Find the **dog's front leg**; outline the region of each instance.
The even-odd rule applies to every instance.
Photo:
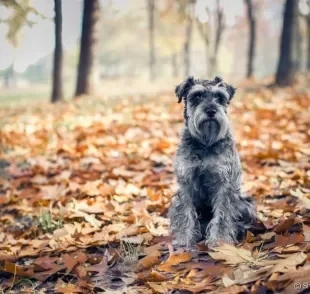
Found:
[[[169,210],[170,226],[170,230],[172,234],[173,240],[173,245],[180,247],[185,246],[190,247],[196,244],[201,238],[199,223],[197,217],[197,213],[195,208],[190,197],[184,191],[180,190],[175,195]]]
[[[237,216],[232,203],[234,203],[235,196],[231,194],[231,190],[227,188],[223,185],[216,195],[212,201],[213,213],[213,217],[206,229],[206,243],[210,246],[215,246],[219,240],[228,243],[236,243],[238,234],[238,228],[236,220]]]

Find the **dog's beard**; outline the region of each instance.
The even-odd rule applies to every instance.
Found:
[[[201,130],[202,135],[204,138],[207,146],[209,146],[216,142],[218,137],[218,135],[220,132],[220,126],[217,120],[213,119],[210,119],[206,120],[201,123],[201,127],[199,127],[199,130]]]
[[[190,118],[189,125],[189,130],[194,137],[207,146],[210,146],[226,136],[228,129],[228,122],[225,114],[217,114],[214,118],[210,118],[203,112],[198,109],[197,110],[192,118]]]

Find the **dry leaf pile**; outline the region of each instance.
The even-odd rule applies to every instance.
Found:
[[[143,97],[136,103],[136,97],[126,97],[112,103],[107,99],[84,99],[78,102],[54,106],[48,105],[30,106],[26,109],[0,109],[0,147],[0,289],[5,293],[167,293],[178,289],[182,293],[231,293],[277,291],[288,293],[301,292],[310,287],[310,191],[309,128],[310,95],[297,88],[283,89],[263,89],[239,94],[229,108],[244,169],[243,191],[257,199],[260,222],[247,235],[246,241],[237,246],[223,244],[211,251],[202,243],[198,244],[196,250],[173,250],[168,233],[167,207],[176,188],[173,172],[172,162],[183,120],[181,107],[172,93],[166,93],[152,97]]]

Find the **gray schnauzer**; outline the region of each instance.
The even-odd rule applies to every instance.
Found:
[[[235,88],[225,83],[221,78],[217,77],[213,80],[196,80],[192,77],[188,77],[183,83],[176,87],[175,91],[179,102],[184,101],[184,116],[185,124],[178,149],[176,154],[174,170],[180,190],[175,194],[169,211],[170,225],[174,245],[191,247],[204,238],[209,246],[214,246],[220,241],[236,243],[244,238],[246,231],[256,219],[255,206],[252,199],[243,197],[240,190],[242,169],[240,161],[231,132],[227,115],[227,107],[235,92]]]

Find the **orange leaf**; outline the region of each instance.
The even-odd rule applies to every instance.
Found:
[[[56,293],[69,293],[67,294],[74,293],[82,293],[81,289],[76,285],[74,284],[69,283],[67,284],[60,279],[58,279],[57,284],[56,284],[54,289]]]
[[[139,271],[151,268],[152,267],[160,262],[160,260],[159,258],[161,254],[159,251],[155,251],[150,254],[139,260],[137,267],[138,272]]]
[[[173,272],[176,270],[172,267],[175,267],[180,264],[188,261],[192,259],[193,255],[192,253],[188,252],[184,252],[180,253],[174,253],[170,255],[167,261],[157,267],[158,270],[163,271],[169,272]]]
[[[0,271],[13,274],[14,275],[22,277],[32,277],[34,273],[34,272],[33,268],[25,268],[21,266],[15,264],[8,261],[5,261],[4,267],[0,266]]]

